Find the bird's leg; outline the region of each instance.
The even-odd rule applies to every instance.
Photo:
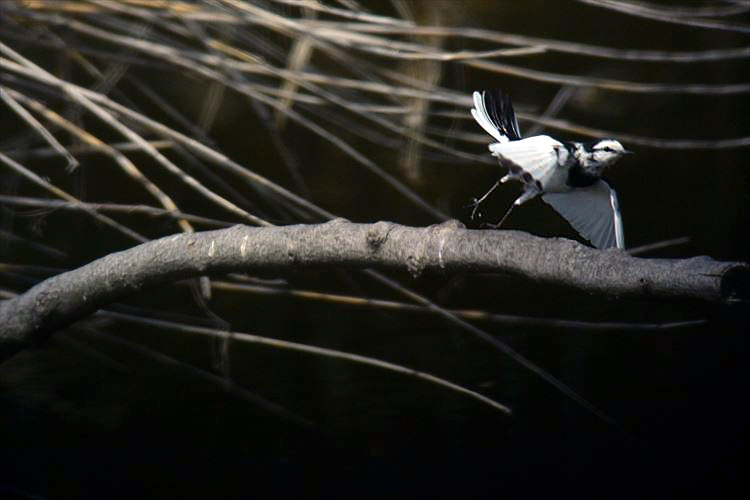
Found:
[[[478,208],[481,203],[501,184],[502,178],[494,184],[491,189],[486,192],[481,198],[474,200],[470,206],[474,206],[470,217],[473,221]]]
[[[488,227],[493,229],[497,229],[501,227],[503,223],[510,214],[515,206],[515,204],[512,204],[500,221],[496,224],[485,224],[487,228]]]
[[[530,199],[538,195],[540,191],[536,189],[532,188],[526,190],[521,196],[514,201],[514,205],[518,206],[524,203]]]
[[[496,224],[486,224],[486,226],[495,229],[499,229],[510,214],[515,206],[519,206],[530,199],[536,196],[540,193],[537,189],[527,189],[522,195],[517,198],[507,211],[500,221]]]

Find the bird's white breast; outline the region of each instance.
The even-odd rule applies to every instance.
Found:
[[[572,188],[567,184],[568,174],[568,168],[566,167],[570,154],[566,148],[561,145],[555,148],[557,157],[555,167],[549,170],[540,180],[543,191],[556,193],[568,192]]]

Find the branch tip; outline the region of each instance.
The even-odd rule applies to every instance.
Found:
[[[743,264],[729,266],[720,278],[721,288],[720,294],[723,301],[727,303],[742,302],[750,302],[750,266]]]

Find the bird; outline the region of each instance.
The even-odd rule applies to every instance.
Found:
[[[488,226],[499,228],[513,209],[538,195],[568,221],[573,228],[597,249],[615,248],[625,249],[623,224],[616,192],[601,178],[603,170],[612,165],[623,155],[630,153],[615,139],[604,139],[594,142],[559,141],[547,135],[540,135],[522,138],[510,97],[499,90],[473,91],[473,107],[471,114],[478,124],[497,141],[489,144],[489,150],[508,171],[485,195],[473,201],[472,220],[478,207],[499,185],[511,180],[519,180],[523,185],[524,191],[514,202],[498,224]]]

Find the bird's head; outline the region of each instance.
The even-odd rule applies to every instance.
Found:
[[[590,155],[588,159],[602,168],[612,164],[621,156],[630,152],[625,150],[621,143],[616,140],[610,139],[605,139],[597,142],[592,145],[589,150]]]

